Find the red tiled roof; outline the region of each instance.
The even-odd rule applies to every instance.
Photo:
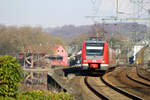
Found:
[[[53,54],[55,50],[56,45],[47,45],[49,46],[45,45],[47,46],[27,46],[26,48],[22,49],[20,53],[24,53],[29,51],[31,53],[42,53]]]

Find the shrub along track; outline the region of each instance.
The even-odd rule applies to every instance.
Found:
[[[117,87],[118,87],[123,90],[128,91],[126,92],[131,93],[137,96],[146,100],[148,100],[149,97],[150,99],[150,89],[146,86],[138,83],[134,81],[129,79],[126,74],[127,74],[128,71],[134,69],[131,67],[120,67],[116,68],[113,72],[107,73],[107,77],[106,75],[107,80]],[[131,74],[134,73],[133,71]]]

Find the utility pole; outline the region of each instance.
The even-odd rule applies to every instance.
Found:
[[[119,5],[118,0],[116,0],[116,16],[118,19],[118,14],[119,10],[118,12]]]
[[[149,44],[150,42],[150,9],[148,10],[149,18],[149,26],[148,30],[149,28],[148,33],[148,37],[147,35],[148,39],[147,38]]]

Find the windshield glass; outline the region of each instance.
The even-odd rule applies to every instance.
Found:
[[[90,56],[94,55],[92,56],[103,56],[104,47],[104,43],[86,43],[86,55]]]

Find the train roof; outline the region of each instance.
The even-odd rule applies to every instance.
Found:
[[[100,39],[99,37],[90,37],[89,40],[84,41],[87,43],[104,43],[105,41]]]
[[[105,43],[105,41],[101,40],[87,40],[84,42],[89,43]]]

